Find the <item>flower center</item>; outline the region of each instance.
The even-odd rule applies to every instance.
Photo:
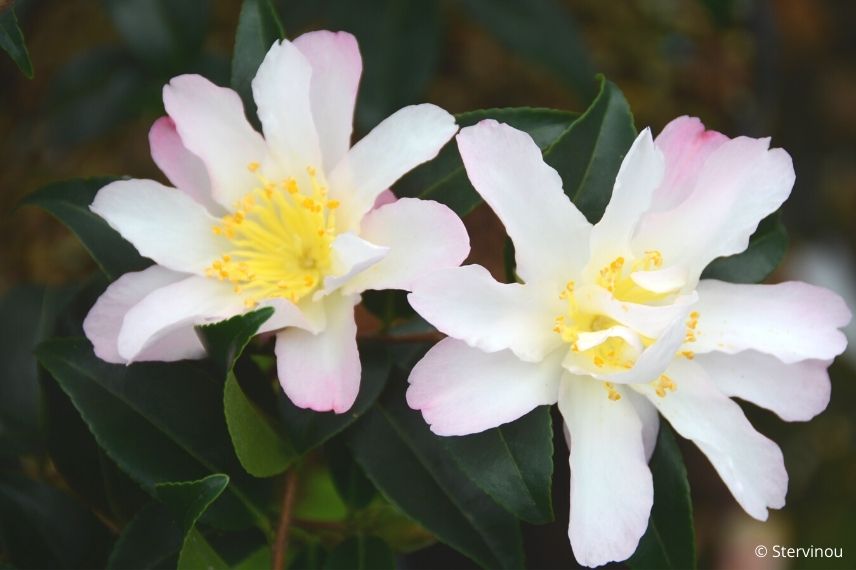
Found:
[[[235,205],[234,213],[222,217],[220,224],[213,226],[212,231],[230,241],[231,249],[206,269],[206,276],[233,283],[235,292],[245,296],[245,305],[250,308],[256,306],[260,300],[279,297],[296,302],[316,289],[330,270],[332,263],[332,243],[335,236],[335,211],[339,205],[339,201],[328,199],[326,188],[319,183],[315,168],[307,167],[310,188],[301,188],[293,177],[273,182],[259,173],[259,163],[248,164],[248,169],[256,174],[260,184],[241,198]]]
[[[663,293],[656,293],[639,286],[630,276],[635,272],[659,270],[663,265],[663,258],[661,252],[654,250],[645,252],[643,257],[637,260],[628,268],[624,257],[619,256],[599,271],[597,283],[612,293],[615,298],[622,301],[637,303],[648,303],[661,300],[668,295]]]

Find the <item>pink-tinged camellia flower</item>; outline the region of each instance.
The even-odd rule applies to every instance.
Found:
[[[807,420],[826,408],[831,390],[826,368],[847,343],[839,330],[851,317],[843,301],[831,291],[798,282],[749,286],[699,278],[711,260],[743,251],[760,220],[777,209],[789,195],[795,178],[790,157],[782,149],[769,149],[769,139],[734,138],[706,130],[697,119],[682,117],[670,123],[654,142],[648,129],[638,136],[620,167],[609,204],[601,220],[593,227],[563,193],[560,176],[543,162],[539,149],[527,134],[490,120],[462,130],[456,139],[472,184],[501,219],[515,246],[518,276],[524,283],[500,284],[482,267],[473,265],[441,270],[421,280],[409,299],[415,310],[450,337],[436,344],[412,371],[407,398],[439,435],[466,435],[512,421],[540,405],[559,403],[570,447],[571,487],[569,538],[578,561],[590,567],[629,558],[646,528],[653,499],[652,477],[647,462],[655,444],[660,412],[682,436],[694,441],[711,462],[742,507],[754,518],[766,520],[768,509],[783,507],[788,478],[778,446],[754,430],[732,396],[770,409],[787,421]]]
[[[275,331],[278,375],[285,392],[297,406],[340,413],[350,408],[357,396],[361,371],[353,309],[365,289],[410,289],[413,283],[435,270],[459,265],[469,252],[468,236],[458,216],[437,202],[393,198],[386,190],[404,173],[435,156],[457,130],[453,116],[431,104],[409,106],[391,115],[351,148],[352,117],[362,65],[357,43],[351,34],[318,31],[272,45],[251,85],[264,137],[248,124],[238,95],[197,75],[176,76],[163,90],[167,116],[157,121],[149,132],[153,159],[176,188],[170,188],[149,180],[122,180],[101,188],[91,208],[157,265],[122,277],[109,287],[88,315],[83,327],[99,358],[116,363],[152,360],[170,361],[204,356],[204,350],[192,326],[217,321],[257,307],[272,306],[276,311],[260,332]]]

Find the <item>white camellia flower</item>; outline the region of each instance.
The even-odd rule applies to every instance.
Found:
[[[204,356],[204,349],[192,326],[218,321],[257,307],[272,306],[276,311],[260,332],[275,331],[278,375],[284,391],[297,406],[340,413],[350,409],[358,393],[361,370],[353,309],[365,289],[410,289],[414,283],[435,270],[459,265],[469,252],[469,240],[460,218],[438,202],[394,198],[387,190],[404,173],[435,156],[457,130],[453,116],[431,104],[409,106],[393,114],[351,148],[352,117],[362,65],[356,39],[349,34],[318,31],[272,45],[251,85],[265,137],[248,124],[239,95],[196,75],[177,76],[163,89],[167,116],[157,121],[149,133],[153,159],[176,188],[148,180],[115,181],[100,190],[90,208],[157,265],[119,278],[103,294],[85,320],[84,329],[100,358],[116,363],[152,360],[170,361]]]
[[[503,222],[515,246],[518,275],[524,283],[502,284],[479,265],[444,269],[422,279],[409,298],[414,309],[449,337],[436,344],[411,372],[408,405],[419,410],[437,435],[468,435],[517,419],[539,405],[560,404],[570,448],[571,488],[569,536],[577,561],[590,567],[630,557],[646,529],[653,499],[652,477],[647,463],[655,444],[660,412],[682,436],[694,441],[711,462],[742,507],[754,518],[766,520],[768,509],[783,507],[788,478],[778,446],[754,430],[732,396],[770,409],[787,421],[807,420],[826,408],[831,390],[826,368],[847,343],[839,330],[851,317],[843,301],[831,291],[798,282],[749,286],[699,278],[711,260],[743,251],[760,220],[777,209],[789,195],[795,178],[789,154],[769,147],[769,139],[734,138],[705,130],[698,119],[682,117],[670,123],[654,142],[648,129],[639,135],[620,167],[609,204],[601,220],[592,226],[565,195],[559,175],[543,162],[539,149],[527,134],[490,120],[462,130],[456,139],[471,183]]]

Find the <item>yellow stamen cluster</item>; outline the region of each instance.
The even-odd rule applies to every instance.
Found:
[[[668,391],[674,392],[677,388],[677,386],[672,379],[667,376],[668,375],[662,374],[653,384],[657,396],[662,398],[666,396]]]
[[[685,337],[685,342],[695,342],[697,339],[697,337],[700,333],[696,330],[698,325],[699,315],[698,311],[694,311],[689,314],[689,318],[687,324],[687,329]]]
[[[601,269],[599,273],[599,284],[611,292],[615,291],[617,281],[621,278],[625,260],[624,258],[619,256],[609,264]]]
[[[613,401],[617,401],[621,399],[621,394],[615,389],[614,385],[610,382],[604,382],[603,385],[607,392],[607,396],[609,400]]]
[[[246,307],[254,307],[260,300],[277,297],[286,298],[295,302],[312,292],[329,272],[332,262],[331,244],[335,236],[335,211],[339,206],[339,201],[328,199],[326,188],[319,182],[316,170],[311,167],[306,168],[310,187],[305,193],[293,177],[277,182],[271,181],[260,173],[260,163],[252,162],[247,167],[258,179],[259,185],[244,196],[235,204],[233,213],[222,217],[220,224],[212,228],[212,232],[229,240],[232,247],[229,252],[206,268],[206,276],[231,282],[236,293],[244,294]]]

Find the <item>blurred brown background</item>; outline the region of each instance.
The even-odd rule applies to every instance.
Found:
[[[691,114],[728,135],[770,136],[794,157],[798,181],[784,212],[793,252],[775,278],[796,277],[825,284],[856,298],[853,253],[856,249],[856,57],[856,2],[841,0],[634,0],[629,2],[561,1],[561,11],[570,26],[565,58],[580,64],[565,74],[562,62],[544,61],[527,49],[548,34],[526,10],[538,11],[545,2],[498,2],[521,12],[520,25],[510,30],[484,16],[484,2],[424,2],[433,32],[371,27],[408,2],[351,2],[349,18],[382,49],[398,50],[398,40],[412,42],[402,61],[370,59],[363,45],[366,73],[378,78],[392,68],[408,74],[408,92],[385,100],[364,83],[358,127],[360,134],[384,116],[385,106],[429,100],[454,112],[497,106],[543,106],[582,111],[592,94],[587,71],[602,71],[623,90],[634,111],[637,127],[651,126],[655,132],[676,115]],[[240,2],[216,0],[208,5],[198,51],[169,61],[147,61],[135,54],[127,23],[117,25],[116,2],[85,0],[31,0],[18,2],[18,14],[36,70],[35,80],[26,80],[6,57],[0,59],[0,292],[21,282],[56,284],[79,278],[94,270],[88,255],[69,232],[40,210],[15,207],[24,195],[49,182],[73,177],[112,175],[161,178],[148,155],[147,130],[161,113],[160,86],[173,74],[196,70],[225,85]],[[758,429],[782,444],[791,480],[787,507],[763,526],[742,513],[703,456],[691,446],[684,446],[694,498],[701,568],[852,568],[856,566],[856,363],[852,352],[833,366],[833,397],[829,410],[807,424],[784,424],[771,414],[754,409],[747,410]],[[557,450],[557,523],[528,530],[528,560],[532,567],[563,567],[573,563],[564,528],[567,518],[567,451]],[[468,218],[474,247],[472,260],[501,271],[501,227],[489,211],[481,207]],[[282,5],[283,23],[290,37],[312,28],[339,28],[343,17],[326,2],[292,2]],[[755,544],[844,547],[845,559],[758,560],[753,553]]]

